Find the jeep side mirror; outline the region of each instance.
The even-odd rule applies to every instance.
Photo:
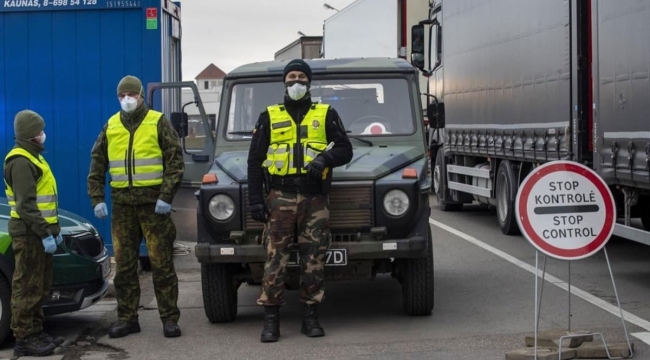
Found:
[[[187,113],[183,112],[172,112],[170,120],[174,128],[178,133],[179,137],[183,138],[187,136],[188,128],[188,117]]]
[[[425,45],[424,40],[424,25],[420,24],[412,26],[412,35],[411,58],[411,64],[419,69],[423,71],[425,66],[425,60],[424,49]]]
[[[439,102],[435,102],[427,105],[427,118],[428,116],[430,127],[433,123],[437,129],[444,128],[445,126],[444,103]]]

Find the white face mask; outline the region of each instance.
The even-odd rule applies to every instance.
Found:
[[[32,139],[36,140],[36,142],[40,144],[44,144],[46,140],[46,135],[44,131],[42,134],[43,135],[40,135],[30,139],[30,140]]]
[[[130,113],[134,111],[137,107],[137,99],[134,98],[129,96],[124,96],[120,103],[121,103],[121,107],[125,112]]]
[[[287,88],[287,90],[288,94],[291,99],[296,100],[302,99],[305,95],[307,91],[307,87],[305,85],[298,83],[296,83],[291,86]]]

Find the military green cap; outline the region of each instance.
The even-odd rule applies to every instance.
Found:
[[[43,130],[45,126],[44,120],[40,115],[33,111],[29,110],[23,110],[16,114],[14,121],[14,130],[16,138],[25,139],[30,139],[35,137],[39,135]]]
[[[117,87],[117,94],[118,96],[122,93],[127,92],[139,93],[143,97],[143,89],[141,80],[134,76],[128,75],[122,78]]]

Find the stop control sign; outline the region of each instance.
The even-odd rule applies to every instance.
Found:
[[[599,251],[611,237],[616,221],[616,209],[611,192],[603,180],[591,169],[581,164],[569,161],[552,161],[536,168],[524,180],[517,195],[515,205],[518,224],[525,238],[540,251],[555,258],[566,260],[575,260],[585,258]]]

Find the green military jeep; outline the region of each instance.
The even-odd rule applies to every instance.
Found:
[[[430,179],[427,175],[427,152],[420,100],[417,69],[403,59],[323,59],[307,60],[313,71],[311,93],[313,102],[329,104],[338,111],[353,145],[353,158],[349,164],[334,169],[330,194],[330,203],[332,243],[326,258],[326,280],[371,279],[380,273],[391,273],[402,285],[404,311],[410,315],[429,315],[433,308],[434,292],[432,238],[429,222],[430,210],[429,197]],[[197,243],[194,253],[201,264],[203,297],[206,315],[211,322],[229,322],[237,315],[237,291],[242,282],[252,284],[261,282],[266,255],[262,242],[264,224],[252,220],[247,210],[247,158],[252,131],[260,113],[268,106],[283,101],[284,87],[282,77],[285,62],[273,61],[245,65],[235,69],[225,77],[219,112],[214,130],[205,120],[204,148],[193,152],[187,148],[190,138],[186,137],[187,113],[174,113],[170,119],[181,135],[186,153],[186,176],[197,176],[200,171],[203,180],[195,194],[197,200]],[[290,260],[285,282],[288,289],[299,289],[299,265],[294,255]],[[149,89],[179,86],[192,88],[200,114],[205,118],[205,111],[194,83],[151,84]]]

